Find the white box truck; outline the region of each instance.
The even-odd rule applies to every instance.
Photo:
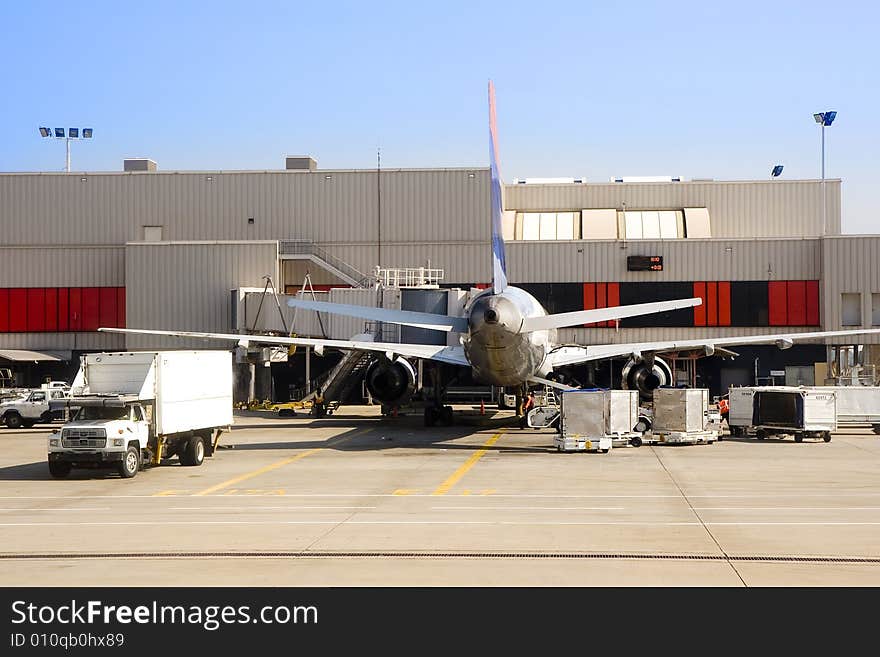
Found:
[[[79,409],[73,419],[48,438],[48,463],[51,476],[58,478],[66,477],[73,468],[114,467],[124,479],[134,477],[143,464],[157,465],[175,455],[184,466],[200,466],[204,457],[212,455],[222,432],[233,423],[233,389],[231,353],[227,351],[156,351],[88,354],[81,357],[81,367],[73,384],[68,405]]]

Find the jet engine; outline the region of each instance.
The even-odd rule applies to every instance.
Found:
[[[414,367],[406,360],[399,357],[393,361],[382,358],[374,361],[368,366],[364,378],[366,386],[372,397],[387,406],[393,406],[400,405],[408,401],[414,390],[416,377]]]
[[[661,386],[671,385],[673,379],[671,369],[665,361],[658,357],[653,357],[652,361],[640,358],[631,357],[624,366],[622,372],[622,388],[639,390],[641,400],[650,400],[655,389]]]

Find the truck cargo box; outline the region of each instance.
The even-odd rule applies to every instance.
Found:
[[[173,434],[209,426],[229,425],[233,424],[232,377],[232,357],[229,351],[197,351],[122,352],[89,354],[82,357],[81,368],[72,386],[72,395],[108,395],[134,397],[143,402],[152,403],[156,434]]]

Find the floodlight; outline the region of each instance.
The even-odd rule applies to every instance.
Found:
[[[85,138],[92,138],[93,134],[93,129],[91,128],[83,128],[82,133],[82,137]]]
[[[771,174],[772,177],[776,177],[780,176],[783,170],[783,165],[777,165],[773,167]]]
[[[68,134],[69,138],[75,138],[73,139],[79,138],[79,128],[69,128],[68,130]]]
[[[39,127],[40,136],[45,138],[51,136],[51,130],[45,127]]]
[[[830,126],[836,118],[837,111],[828,111],[823,113],[823,126]]]
[[[820,124],[823,123],[824,117],[823,113],[817,113],[813,114],[815,122]]]
[[[54,131],[54,136],[57,138],[64,138],[65,136],[65,132],[63,128],[55,128]]]

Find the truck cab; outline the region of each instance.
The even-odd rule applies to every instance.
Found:
[[[11,429],[28,428],[37,423],[49,423],[57,419],[63,419],[63,408],[54,409],[50,402],[61,402],[69,397],[68,391],[60,387],[55,388],[42,388],[33,390],[21,397],[0,403],[0,421]]]
[[[139,403],[127,403],[123,400],[102,398],[93,400],[75,400],[79,408],[74,418],[48,439],[49,472],[56,477],[66,477],[73,467],[108,467],[117,469],[122,477],[129,478],[135,476],[141,465],[144,452],[148,450],[150,439],[150,424],[143,406]]]

